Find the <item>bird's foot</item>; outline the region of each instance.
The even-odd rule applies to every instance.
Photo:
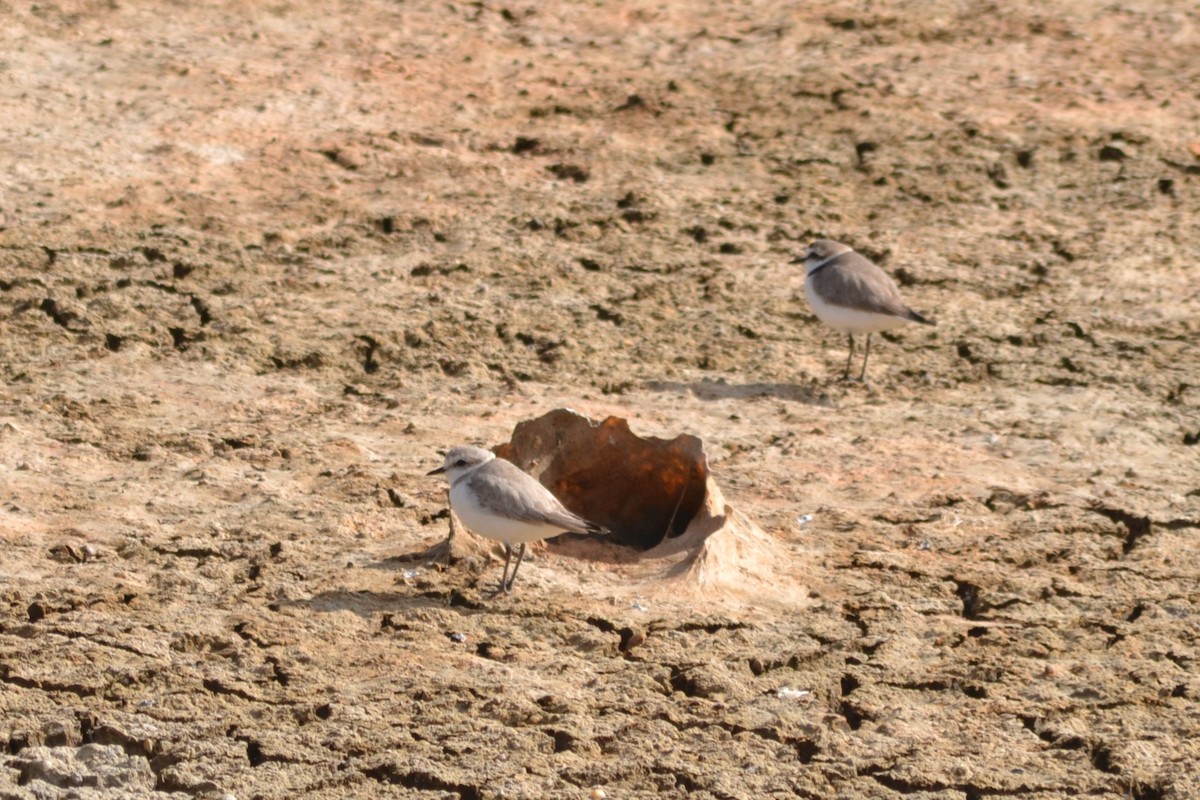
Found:
[[[514,583],[510,580],[503,580],[488,593],[488,598],[494,598],[501,595],[511,595]]]

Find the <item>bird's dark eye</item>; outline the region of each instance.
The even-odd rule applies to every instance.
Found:
[[[464,459],[460,459],[455,462],[455,466],[460,467],[466,466],[468,462]]]

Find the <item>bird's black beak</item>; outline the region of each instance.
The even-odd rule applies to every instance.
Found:
[[[425,475],[428,476],[432,476],[441,474],[445,472],[445,467],[443,466],[432,470]]]

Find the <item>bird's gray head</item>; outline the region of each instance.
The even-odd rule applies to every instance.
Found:
[[[836,257],[848,252],[852,252],[852,248],[842,243],[826,239],[820,239],[811,243],[801,256],[795,259],[790,263],[803,263],[807,274]]]
[[[458,478],[470,472],[495,458],[495,454],[488,450],[474,446],[459,446],[451,449],[447,452],[442,466],[431,471],[427,475],[433,475],[444,474],[449,482],[453,484]]]

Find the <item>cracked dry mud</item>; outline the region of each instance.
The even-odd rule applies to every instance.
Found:
[[[1200,19],[1193,3],[409,3],[276,4],[73,3],[2,6],[0,254],[0,797],[294,797],[623,798],[1200,798],[1200,444]],[[639,435],[702,437],[724,495],[779,543],[786,579],[764,591],[674,592],[636,578],[636,553],[569,543],[538,549],[512,597],[486,597],[499,569],[496,551],[474,545],[446,564],[411,559],[447,536],[444,487],[422,477],[449,444],[506,442],[515,424],[560,406],[626,418]],[[937,327],[900,329],[876,341],[868,386],[838,382],[846,344],[810,316],[791,257],[816,235],[846,240],[882,264]]]

